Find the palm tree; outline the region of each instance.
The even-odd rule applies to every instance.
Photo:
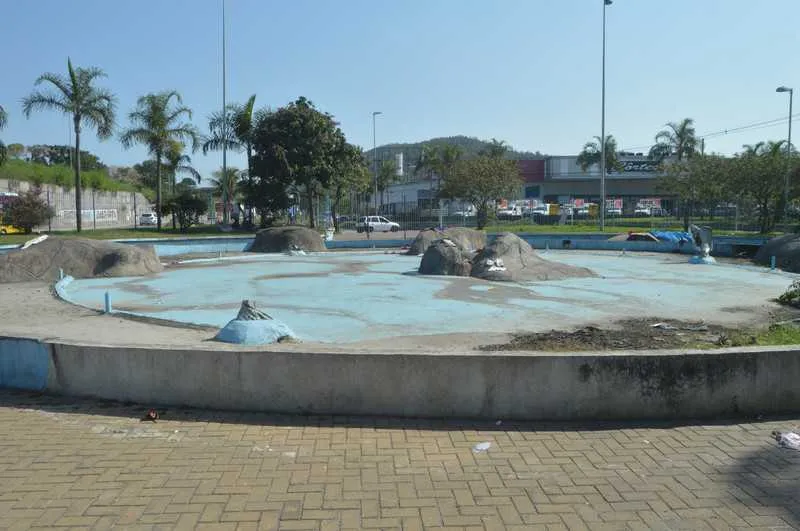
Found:
[[[587,142],[578,156],[576,162],[585,173],[590,166],[600,163],[601,157],[601,140],[599,136],[595,136],[593,141]],[[609,169],[619,169],[621,165],[618,158],[617,145],[616,139],[611,135],[606,135],[605,144],[606,172]]]
[[[227,212],[231,212],[233,200],[238,190],[241,177],[241,172],[237,168],[231,167],[227,167],[224,174],[222,169],[218,170],[213,173],[214,177],[211,181],[216,190],[225,200],[223,207]]]
[[[83,68],[74,66],[68,58],[68,73],[67,77],[53,73],[45,73],[34,82],[37,86],[45,82],[51,84],[56,90],[45,92],[36,90],[23,100],[23,111],[27,118],[35,110],[56,110],[72,117],[75,136],[74,166],[75,180],[76,225],[77,232],[81,231],[81,179],[80,150],[81,127],[86,126],[96,129],[98,138],[102,140],[111,137],[115,115],[115,98],[109,90],[94,86],[94,81],[107,76],[101,69],[94,67]]]
[[[482,149],[480,154],[492,158],[503,158],[509,150],[509,146],[507,145],[505,141],[499,140],[493,138],[489,144],[484,148]]]
[[[241,152],[245,151],[247,159],[247,168],[246,172],[248,183],[248,189],[252,188],[253,127],[256,122],[254,118],[254,108],[256,96],[254,93],[243,105],[237,104],[231,104],[227,106],[224,112],[220,111],[211,114],[209,121],[209,128],[210,134],[204,140],[202,147],[204,155],[209,151],[218,151],[224,149]],[[253,221],[248,218],[248,223]]]
[[[162,197],[162,164],[172,148],[174,142],[191,143],[193,152],[196,148],[198,140],[197,130],[190,123],[182,121],[185,117],[190,119],[192,115],[191,110],[182,104],[182,99],[179,93],[175,91],[166,91],[158,93],[145,95],[137,100],[137,108],[128,115],[131,125],[121,136],[121,141],[124,147],[128,148],[135,144],[145,145],[156,163],[156,178],[157,230],[161,231]]]
[[[1,105],[0,108],[0,131],[6,126],[7,122],[7,113]],[[0,166],[4,163],[7,157],[7,152],[5,144],[0,140]]]
[[[673,122],[666,124],[666,128],[658,133],[655,137],[656,144],[650,150],[650,157],[660,160],[673,155],[679,161],[689,158],[694,154],[697,148],[697,141],[693,119],[686,118],[677,123]]]

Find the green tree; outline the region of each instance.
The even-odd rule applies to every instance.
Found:
[[[659,132],[655,137],[656,144],[650,148],[650,157],[658,160],[662,160],[668,157],[673,157],[680,161],[691,157],[695,153],[697,146],[697,141],[693,119],[689,118],[685,118],[679,122],[671,122],[665,125],[665,129]]]
[[[384,194],[388,187],[396,181],[397,177],[397,167],[394,160],[384,160],[378,165],[377,182],[378,193],[380,194],[380,200],[381,206],[384,202]]]
[[[316,226],[315,199],[322,190],[328,188],[335,169],[336,157],[345,138],[330,114],[318,111],[310,100],[301,98],[274,112],[266,113],[258,119],[254,128],[252,168],[254,175],[273,184],[282,182],[285,189],[292,187],[305,196],[311,227]]]
[[[157,230],[161,231],[162,193],[162,167],[166,156],[174,146],[173,142],[191,145],[193,151],[197,148],[198,136],[196,129],[183,119],[191,119],[192,111],[183,104],[180,94],[174,90],[140,96],[137,102],[137,108],[129,114],[130,126],[121,136],[121,142],[126,149],[138,143],[146,146],[150,155],[154,157],[155,165]]]
[[[478,229],[482,229],[487,224],[490,207],[497,199],[510,196],[518,192],[522,182],[517,162],[498,156],[481,155],[476,158],[461,160],[455,164],[454,171],[445,176],[442,191],[444,196],[465,200],[471,203],[476,208],[476,218]]]
[[[95,86],[96,79],[105,77],[105,73],[98,68],[92,67],[86,68],[74,67],[68,58],[68,73],[66,77],[59,74],[51,73],[44,74],[35,81],[35,85],[49,83],[55,90],[44,92],[36,90],[23,100],[23,111],[27,118],[35,110],[56,110],[72,117],[75,136],[75,153],[80,153],[80,143],[82,127],[85,126],[96,129],[97,135],[101,140],[111,136],[115,117],[115,99],[111,91]],[[81,167],[80,156],[74,162],[76,210],[76,229],[79,233],[82,229],[81,182]]]
[[[252,189],[253,181],[252,174],[253,138],[253,129],[257,115],[254,111],[256,95],[252,95],[243,105],[237,104],[229,104],[224,111],[219,111],[212,114],[209,120],[209,135],[204,139],[202,148],[205,155],[209,151],[218,151],[224,149],[240,152],[244,151],[246,155],[248,188]],[[252,225],[252,219],[248,218],[247,223]],[[251,208],[246,208],[249,213]],[[261,111],[265,113],[270,111]]]
[[[765,234],[771,232],[782,215],[785,207],[784,198],[785,181],[787,173],[787,164],[784,141],[775,142],[771,141],[743,146],[743,152],[734,158],[731,185],[740,192],[741,196],[750,200],[755,207],[757,220],[760,232]]]
[[[4,163],[8,156],[8,151],[4,143],[0,139],[0,166]],[[6,127],[7,121],[7,113],[4,108],[0,105],[0,130]]]
[[[499,140],[492,138],[490,142],[480,151],[479,155],[484,155],[489,157],[500,158],[506,157],[510,150],[509,146],[507,145],[505,141]]]
[[[229,213],[232,211],[232,206],[238,193],[242,191],[240,186],[241,174],[240,170],[234,167],[227,167],[223,173],[222,167],[221,169],[213,173],[214,177],[211,181],[216,191],[224,200],[223,208]]]
[[[177,219],[181,232],[186,232],[193,225],[198,223],[199,217],[207,212],[208,208],[208,204],[205,198],[201,197],[192,187],[181,188],[178,193],[170,197],[164,206],[165,213],[172,215],[173,219]],[[192,179],[185,179],[189,184],[193,185]]]
[[[587,142],[582,149],[576,161],[581,168],[585,173],[589,167],[596,164],[599,165],[601,158],[601,140],[599,136],[595,136],[593,141]],[[619,160],[618,155],[617,142],[613,135],[606,135],[605,144],[606,171],[613,170],[620,170],[622,166]]]
[[[666,165],[664,173],[659,179],[656,187],[660,192],[671,195],[677,199],[683,219],[684,230],[688,230],[694,212],[698,206],[704,204],[714,206],[725,197],[733,197],[735,192],[726,185],[734,168],[731,159],[716,155],[703,155],[699,154],[689,159],[677,160]]]
[[[12,143],[7,146],[7,154],[9,158],[14,159],[19,159],[23,158],[26,152],[26,149],[24,145],[19,143]]]
[[[53,210],[40,196],[42,188],[36,187],[21,194],[10,204],[5,212],[5,222],[24,231],[27,234],[31,233],[34,227],[45,224],[53,215]]]
[[[349,143],[344,143],[340,146],[340,150],[335,159],[335,167],[330,184],[330,190],[332,198],[331,205],[331,213],[335,231],[339,233],[338,214],[340,205],[346,192],[362,193],[368,190],[370,182],[370,173],[362,149]]]

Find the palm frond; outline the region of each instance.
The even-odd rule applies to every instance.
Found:
[[[128,149],[129,148],[136,144],[142,144],[148,146],[152,155],[154,151],[151,146],[154,144],[152,133],[149,129],[142,127],[137,128],[131,128],[124,131],[120,136],[120,141],[124,148]]]
[[[3,129],[7,124],[7,113],[4,108],[0,105],[0,129]]]
[[[7,149],[5,145],[1,140],[0,143],[0,165],[4,164],[7,159]]]
[[[31,113],[38,110],[55,110],[60,111],[65,114],[69,114],[74,111],[68,101],[63,97],[54,93],[45,93],[37,91],[22,99],[23,112],[26,117],[30,117]]]
[[[73,87],[70,83],[70,80],[58,74],[52,73],[44,73],[35,80],[34,85],[37,86],[43,83],[49,83],[55,87],[64,97],[66,99],[71,98],[73,91]]]
[[[210,137],[204,137],[202,145],[202,151],[204,155],[211,151],[221,151],[224,145],[227,150],[236,151],[241,151],[244,147],[236,141],[231,139],[227,139],[217,136],[212,136]]]

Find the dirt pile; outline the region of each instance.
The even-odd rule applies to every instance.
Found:
[[[298,250],[309,252],[322,252],[327,250],[323,239],[319,233],[312,229],[306,227],[296,226],[288,226],[284,227],[275,227],[262,230],[257,233],[249,252],[268,253],[281,253],[289,251]]]
[[[43,281],[52,282],[58,280],[59,270],[75,278],[141,276],[161,272],[163,268],[153,246],[138,246],[97,240],[51,237],[26,249],[13,251],[0,255],[0,283],[34,281]]]
[[[771,257],[775,257],[777,267],[783,270],[796,273],[800,271],[800,234],[789,234],[783,236],[777,237],[770,240],[759,249],[754,258],[755,263],[762,265],[770,265]]]
[[[592,277],[596,276],[591,270],[546,260],[537,255],[532,247],[526,241],[511,233],[500,233],[496,239],[477,254],[472,261],[471,276],[485,280],[506,281],[560,280],[565,278],[584,277]]]
[[[425,253],[434,241],[444,238],[447,238],[459,244],[464,250],[473,252],[483,248],[486,244],[486,234],[485,232],[463,227],[454,227],[444,231],[440,231],[434,228],[428,228],[420,231],[411,245],[407,253],[409,255],[416,256]]]

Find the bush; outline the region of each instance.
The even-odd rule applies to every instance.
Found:
[[[790,286],[785,292],[778,297],[777,301],[781,304],[791,306],[800,307],[800,281],[796,280]]]
[[[4,221],[9,224],[22,230],[27,234],[31,233],[33,228],[37,226],[42,225],[53,216],[53,210],[40,196],[41,189],[36,188],[23,193],[10,204],[6,212]]]
[[[182,232],[186,232],[190,226],[198,223],[200,215],[204,214],[208,208],[207,201],[191,190],[184,190],[167,201],[162,208],[162,214],[172,214],[179,225]]]

